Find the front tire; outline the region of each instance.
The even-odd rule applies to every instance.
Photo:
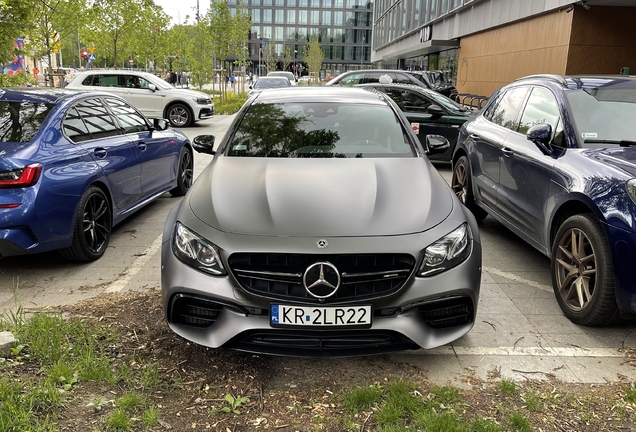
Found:
[[[487,212],[485,211],[476,204],[473,193],[471,172],[469,162],[466,156],[461,156],[454,165],[453,170],[451,184],[453,191],[458,198],[474,215],[477,221],[481,221],[487,216]]]
[[[91,186],[84,193],[81,198],[76,215],[76,219],[73,234],[73,238],[71,246],[60,251],[64,258],[74,261],[83,261],[85,262],[97,260],[105,253],[108,245],[111,233],[111,213],[110,204],[104,192],[99,187]]]
[[[610,324],[618,319],[618,308],[615,295],[613,266],[610,249],[603,230],[598,220],[592,214],[579,214],[569,218],[559,227],[552,250],[552,276],[553,288],[558,302],[565,315],[575,324],[590,326],[600,326]]]
[[[192,185],[193,179],[193,161],[192,152],[187,147],[183,147],[180,154],[177,176],[177,186],[170,191],[171,195],[174,197],[185,195]]]
[[[167,112],[167,117],[172,126],[177,128],[190,126],[193,122],[193,116],[187,106],[181,103],[177,103],[170,106]]]

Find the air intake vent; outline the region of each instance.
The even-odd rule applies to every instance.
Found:
[[[446,328],[463,325],[472,322],[474,315],[474,307],[471,299],[467,297],[453,297],[451,298],[443,299],[432,301],[420,306],[419,310],[427,324],[436,329],[442,328]]]
[[[178,294],[173,297],[173,299],[169,316],[172,323],[185,325],[202,328],[209,327],[215,323],[223,308],[223,305],[203,298],[187,296],[188,295]]]

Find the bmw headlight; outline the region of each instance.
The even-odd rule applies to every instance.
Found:
[[[211,100],[207,98],[193,98],[194,101],[198,104],[203,105],[207,105],[211,103]]]
[[[636,179],[630,179],[626,184],[626,189],[629,196],[635,204],[636,202]]]
[[[471,242],[472,242],[470,230],[466,222],[459,227],[434,243],[427,247],[424,252],[424,258],[418,274],[421,276],[430,276],[447,270],[456,266],[467,259],[471,252]]]
[[[214,275],[225,275],[226,273],[221,262],[217,247],[186,228],[177,221],[172,246],[173,252],[177,258],[186,264],[199,270]]]

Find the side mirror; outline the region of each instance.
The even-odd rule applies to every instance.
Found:
[[[154,92],[156,91],[156,85],[152,83],[149,83],[148,85],[148,89]]]
[[[206,154],[210,154],[214,155],[216,152],[214,151],[215,137],[214,135],[199,135],[194,138],[192,142],[193,147],[197,152]]]
[[[154,118],[153,121],[153,129],[158,131],[162,131],[168,129],[169,125],[169,123],[166,119],[158,118]]]
[[[427,112],[430,114],[435,118],[444,116],[446,113],[441,107],[435,104],[428,106]]]
[[[251,85],[249,85],[249,89],[253,89],[253,86]]]
[[[532,127],[527,131],[526,136],[527,139],[535,144],[544,154],[549,155],[552,153],[550,146],[550,142],[552,135],[552,129],[551,125],[547,124],[540,124]]]
[[[450,143],[444,136],[438,135],[427,135],[425,139],[426,145],[425,149],[427,154],[439,154],[444,152],[450,147]]]

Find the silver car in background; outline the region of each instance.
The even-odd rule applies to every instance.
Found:
[[[474,217],[459,201],[425,154],[445,150],[449,143],[443,138],[430,135],[424,150],[397,106],[384,94],[359,88],[292,87],[258,92],[247,100],[215,153],[213,135],[196,136],[192,145],[198,151],[215,155],[179,206],[167,216],[162,245],[162,296],[167,322],[174,332],[197,344],[263,353],[298,356],[351,356],[441,346],[466,334],[474,324],[479,295],[482,255],[478,229]]]

